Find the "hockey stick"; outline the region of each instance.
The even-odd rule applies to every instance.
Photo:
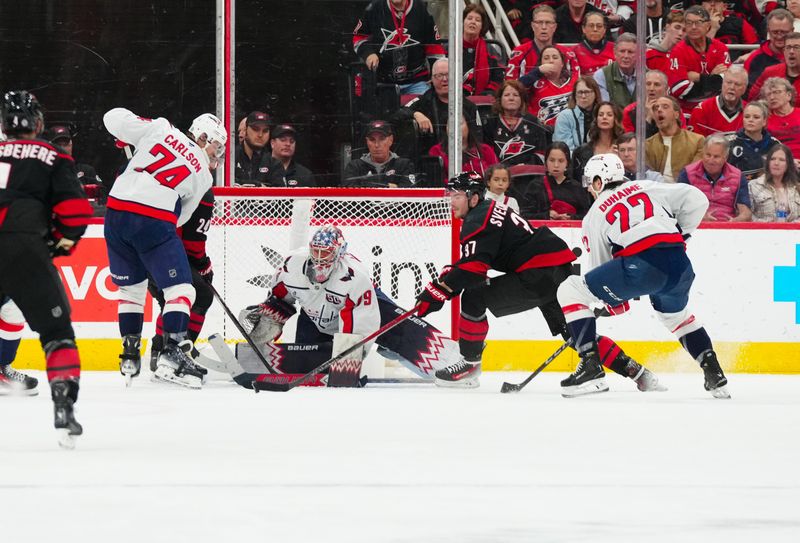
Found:
[[[515,384],[504,382],[501,388],[501,393],[518,392],[523,388],[531,381],[568,347],[571,346],[571,341],[566,341],[545,361],[528,377],[522,382],[518,384]]]
[[[265,366],[268,371],[273,374],[278,374],[264,356],[261,351],[257,346],[227,305],[224,300],[213,285],[209,281],[208,285],[228,316],[233,322],[235,326],[242,335],[253,350],[259,359]]]
[[[350,347],[317,367],[300,378],[288,383],[280,383],[264,381],[253,382],[253,387],[256,392],[263,390],[282,392],[288,391],[311,380],[316,375],[325,370],[335,363],[352,353],[374,339],[395,327],[410,317],[418,310],[418,306],[414,306],[413,308],[405,312]]]

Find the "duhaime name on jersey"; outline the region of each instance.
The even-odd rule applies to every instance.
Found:
[[[188,161],[198,174],[201,172],[203,167],[201,165],[199,161],[189,150],[189,149],[172,134],[168,134],[164,139],[164,142],[171,147]]]
[[[6,144],[0,145],[0,156],[5,157],[12,157],[16,159],[37,159],[48,165],[53,165],[57,156],[57,152],[43,145],[27,143],[16,143],[12,144]]]

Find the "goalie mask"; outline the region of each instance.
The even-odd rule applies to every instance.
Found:
[[[626,181],[624,165],[618,155],[611,153],[606,153],[593,156],[585,165],[583,179],[583,187],[590,189],[596,194],[601,193],[608,184]],[[598,179],[600,184],[599,188],[595,188],[594,183]]]
[[[194,119],[188,131],[199,145],[199,140],[205,135],[206,140],[206,147],[214,144],[213,157],[219,159],[224,155],[227,138],[227,133],[222,122],[214,115],[209,113],[205,113]],[[213,156],[209,153],[209,157]]]
[[[320,283],[327,281],[331,273],[346,251],[347,246],[342,233],[337,227],[328,225],[321,228],[315,232],[309,244],[310,264],[307,269],[307,274],[310,280]]]

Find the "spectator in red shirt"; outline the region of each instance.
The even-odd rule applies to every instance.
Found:
[[[670,53],[670,69],[667,74],[671,85],[671,94],[679,100],[685,115],[690,115],[695,105],[703,100],[720,92],[722,81],[721,75],[727,70],[731,63],[727,46],[718,40],[706,37],[710,27],[710,15],[702,6],[692,6],[684,12],[686,31],[686,38],[675,46]]]
[[[785,63],[782,63],[767,67],[758,79],[752,86],[749,95],[750,100],[758,99],[762,85],[768,79],[772,77],[779,77],[787,79],[794,86],[797,91],[800,91],[800,33],[796,32],[792,32],[786,36],[784,51]],[[800,0],[796,1],[800,4]]]
[[[664,28],[660,40],[653,38],[648,47],[646,53],[646,64],[648,69],[653,70],[658,70],[666,74],[670,68],[669,54],[676,44],[682,41],[685,35],[685,21],[683,12],[677,11],[673,11],[666,15]]]
[[[692,113],[689,125],[694,132],[705,136],[718,132],[732,133],[742,128],[744,103],[742,99],[747,87],[747,73],[741,65],[733,65],[723,75],[722,89],[720,94],[707,99],[696,106]]]
[[[785,37],[794,30],[794,17],[788,10],[778,8],[774,10],[767,16],[766,23],[769,40],[763,43],[760,48],[748,55],[745,64],[745,68],[748,72],[750,85],[755,82],[767,67],[781,63],[784,58]]]
[[[493,150],[489,145],[479,142],[475,134],[468,124],[465,118],[462,116],[461,126],[462,144],[463,155],[462,156],[462,171],[476,171],[483,177],[490,166],[499,162]],[[442,158],[444,175],[443,182],[446,182],[449,162],[448,157],[448,139],[447,134],[449,129],[447,127],[445,131],[445,136],[440,143],[431,148],[429,154],[432,156],[438,156]]]
[[[775,77],[765,81],[761,91],[761,97],[766,100],[770,113],[767,124],[767,129],[772,136],[791,149],[794,156],[800,157],[800,108],[795,107],[796,89],[785,79]]]
[[[615,60],[614,43],[606,39],[607,26],[605,16],[599,12],[590,12],[585,15],[582,27],[583,35],[581,41],[572,48],[582,75],[591,75]]]
[[[484,37],[488,29],[488,20],[486,12],[483,7],[477,4],[469,4],[463,11],[463,87],[465,95],[492,95],[498,90],[504,78],[504,70],[500,65],[496,52],[486,42]]]
[[[549,46],[542,50],[538,65],[520,79],[520,82],[528,88],[529,96],[528,111],[542,123],[552,127],[558,114],[566,107],[573,88],[578,78],[576,73],[569,70],[566,64],[565,56],[560,49],[554,46]]]
[[[522,44],[513,49],[509,58],[506,73],[506,79],[517,79],[537,65],[541,51],[546,47],[553,45],[553,37],[556,30],[556,18],[554,9],[547,5],[539,5],[533,11],[531,25],[533,33],[533,40]],[[577,69],[577,65],[571,48],[560,45],[556,45],[566,56],[571,69]]]

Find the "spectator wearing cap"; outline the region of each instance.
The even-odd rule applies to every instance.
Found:
[[[394,141],[393,131],[390,123],[381,120],[371,121],[367,127],[365,134],[368,151],[359,158],[351,160],[345,167],[342,186],[351,187],[388,187],[392,188],[413,186],[415,182],[415,169],[413,164],[410,160],[400,157],[390,150]]]
[[[256,185],[263,185],[267,184],[269,172],[275,165],[271,155],[266,148],[270,138],[269,116],[265,113],[260,111],[253,111],[246,117],[246,128],[243,143],[237,148],[236,155],[235,182],[239,184]]]
[[[315,186],[312,173],[309,169],[295,162],[294,158],[296,150],[296,131],[294,127],[288,124],[278,124],[272,131],[271,146],[273,159],[275,163],[268,175],[268,185],[283,187],[311,187]]]
[[[95,168],[88,164],[76,162],[75,167],[77,176],[83,187],[85,192],[93,207],[95,216],[103,216],[105,213],[105,204],[107,197],[107,188],[97,174]],[[68,155],[73,156],[74,149],[73,144],[73,136],[69,127],[65,125],[53,125],[46,130],[43,136],[49,142],[65,151]]]

